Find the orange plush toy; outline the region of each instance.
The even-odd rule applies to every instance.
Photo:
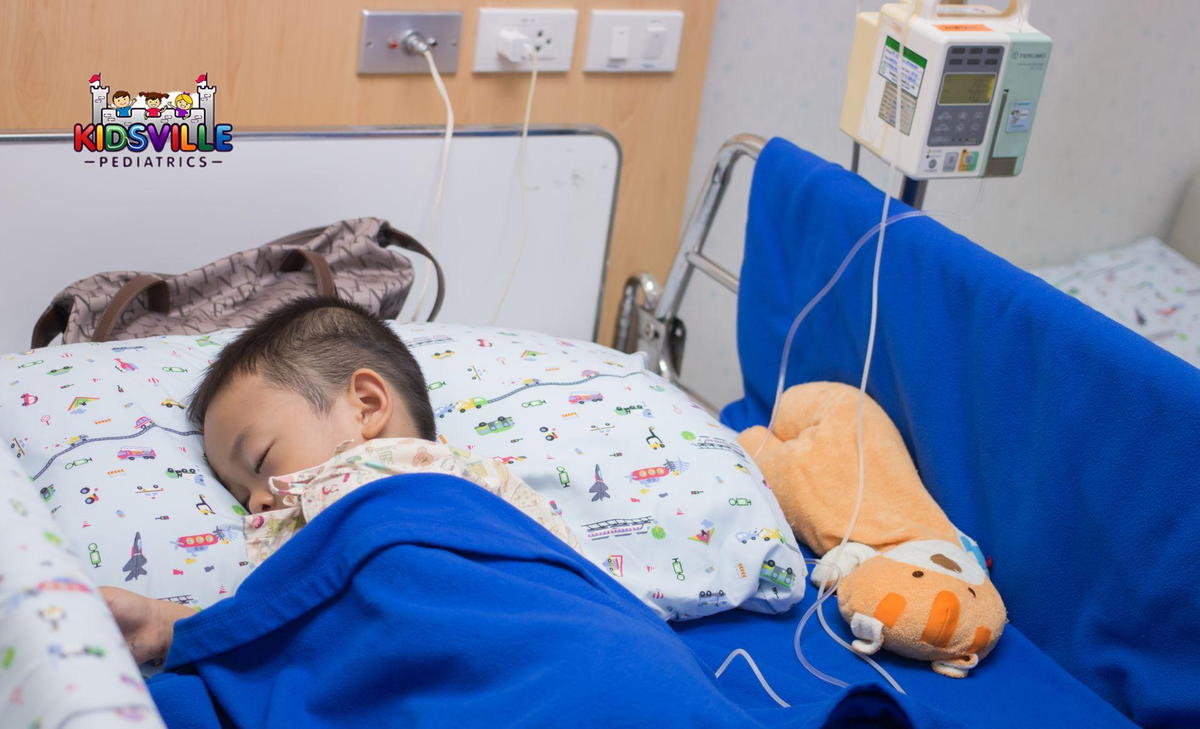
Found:
[[[845,546],[837,549],[851,518],[858,486],[858,470],[855,425],[858,389],[839,383],[815,382],[792,387],[782,395],[774,434],[759,425],[743,432],[738,440],[758,464],[795,532],[822,559],[810,575],[814,585],[837,580],[832,564],[844,575],[837,594],[839,608],[856,638],[851,647],[868,656],[883,647],[901,655],[930,662],[937,673],[960,679],[993,649],[1006,624],[1006,609],[981,562],[978,547],[955,528],[924,487],[898,430],[880,406],[867,397],[863,413],[865,486],[859,519]]]

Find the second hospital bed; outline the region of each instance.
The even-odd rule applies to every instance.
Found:
[[[1136,334],[924,216],[889,226],[882,261],[878,334],[868,393],[884,407],[902,432],[927,487],[959,527],[976,538],[993,563],[992,577],[1007,602],[1011,624],[996,650],[967,680],[950,681],[915,663],[886,654],[881,661],[909,692],[908,700],[940,717],[970,726],[1200,726],[1200,642],[1193,625],[1200,612],[1200,565],[1193,555],[1200,536],[1200,507],[1193,495],[1200,464],[1200,372]],[[785,142],[744,135],[728,141],[717,157],[664,288],[643,277],[647,300],[638,308],[628,296],[619,336],[634,338],[661,373],[678,380],[679,303],[693,271],[699,270],[737,294],[737,345],[746,396],[721,410],[722,421],[738,430],[769,420],[785,335],[799,309],[824,285],[854,241],[878,221],[883,194],[861,178]],[[796,334],[785,384],[822,380],[857,383],[866,351],[873,244],[868,244]],[[748,648],[778,693],[792,702],[815,702],[836,692],[806,673],[793,654],[793,633],[799,612],[769,618],[737,611],[676,627],[701,657],[715,665],[736,647]],[[704,254],[704,244],[735,162],[756,157],[741,275],[726,270]],[[810,625],[802,638],[805,652],[820,668],[854,683],[880,681],[874,672]],[[721,679],[765,708],[774,705],[743,665]],[[910,209],[893,201],[893,215]]]

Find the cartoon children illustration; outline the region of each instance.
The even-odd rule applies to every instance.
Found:
[[[155,118],[160,117],[161,113],[162,100],[168,97],[167,95],[159,92],[146,91],[141,94],[146,103],[146,118]]]
[[[117,90],[112,97],[112,106],[116,111],[117,118],[127,118],[132,116],[132,106],[133,99],[129,91],[125,90]]]
[[[186,118],[189,114],[193,104],[192,100],[190,95],[185,93],[179,93],[174,100],[175,116],[179,118]]]

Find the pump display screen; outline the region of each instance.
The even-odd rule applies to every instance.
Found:
[[[961,104],[985,104],[990,102],[994,91],[997,75],[988,73],[982,74],[971,74],[953,73],[944,75],[942,82],[942,87],[938,103],[942,105]]]

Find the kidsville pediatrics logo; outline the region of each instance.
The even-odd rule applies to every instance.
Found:
[[[101,85],[101,74],[94,74],[89,81],[92,103],[92,120],[89,125],[75,124],[73,141],[75,152],[95,154],[96,158],[84,159],[85,163],[114,168],[152,168],[173,167],[203,168],[211,164],[220,164],[222,160],[208,157],[205,153],[231,151],[232,125],[215,123],[214,106],[216,87],[208,84],[207,73],[197,76],[195,91],[147,91],[133,92],[121,87],[110,94],[110,87]]]

